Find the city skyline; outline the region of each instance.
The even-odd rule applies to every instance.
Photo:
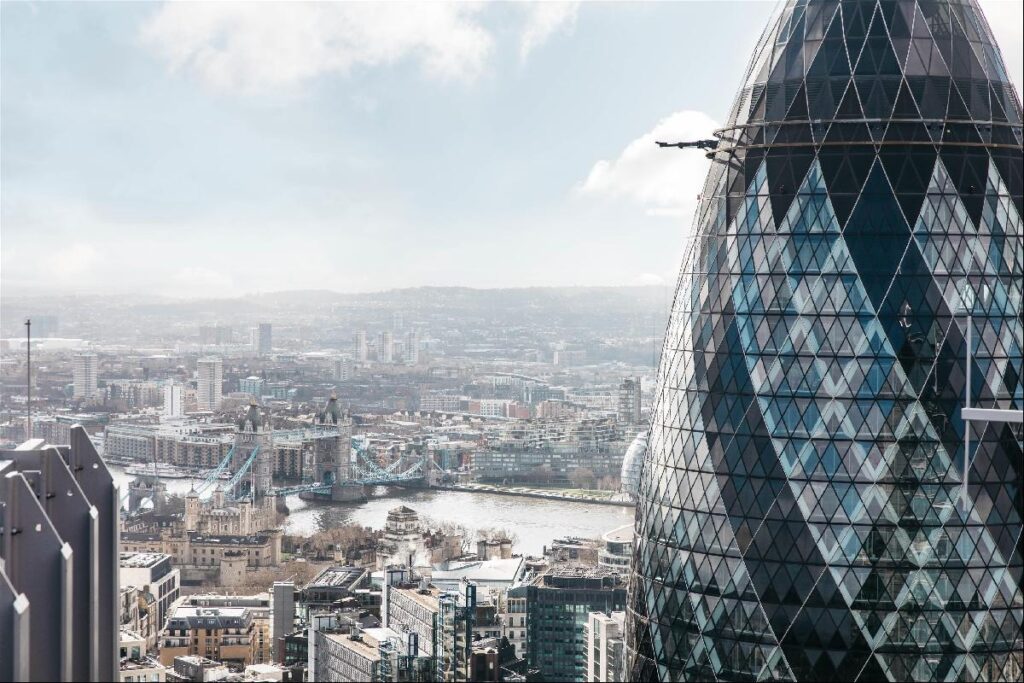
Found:
[[[0,2],[0,681],[317,681],[325,683],[622,683],[626,681],[1024,681],[1024,111],[1021,104],[1024,0],[696,0],[671,3],[495,2]]]
[[[3,29],[2,282],[4,294],[141,293],[187,298],[315,288],[354,292],[432,285],[487,287],[673,284],[706,161],[700,152],[657,151],[653,140],[705,137],[726,118],[735,82],[773,4],[748,2],[639,5],[432,5],[411,7],[400,22],[382,9],[294,5],[254,11],[241,4],[184,7],[143,4],[38,5],[3,3]],[[1021,82],[1020,2],[983,2],[1016,84]],[[679,33],[678,26],[730,25],[736,49],[715,48]],[[253,47],[264,43],[281,47],[274,62]]]

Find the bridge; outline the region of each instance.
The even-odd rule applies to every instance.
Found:
[[[250,470],[257,458],[260,450],[258,443],[252,452],[243,464],[226,483],[225,489],[234,492],[233,499],[238,500],[251,496],[251,491],[248,493],[238,490],[239,485]]]
[[[367,454],[365,441],[353,439],[356,458],[352,472],[353,476],[340,484],[368,486],[421,484],[425,479],[426,463],[434,464],[427,455],[421,455],[412,460],[401,458],[386,466],[382,466]],[[286,486],[276,486],[267,491],[268,495],[287,496],[310,492],[326,495],[330,493],[334,484],[330,482],[315,481]],[[232,490],[240,483],[257,458],[258,446],[245,462],[227,483],[225,488]],[[204,483],[215,481],[221,470],[215,468]],[[247,496],[248,492],[242,491],[234,496],[236,500]],[[224,460],[230,463],[230,457]]]
[[[399,484],[417,482],[422,482],[425,477],[423,466],[427,456],[421,456],[403,471],[398,471],[399,467],[403,462],[402,458],[386,467],[382,467],[364,454],[361,458],[358,454],[357,456],[356,476],[351,480],[355,483],[370,486]]]
[[[282,496],[297,495],[306,492],[313,492],[326,495],[330,493],[334,484],[318,482],[308,483],[282,487],[275,487],[271,489],[270,494],[278,496]]]
[[[217,466],[210,471],[199,485],[195,487],[195,492],[202,497],[206,493],[210,492],[213,485],[227,469],[230,464],[235,451],[235,446],[233,445],[223,459],[219,462]]]
[[[366,441],[353,437],[353,449],[357,455],[352,466],[351,478],[341,483],[350,485],[377,486],[422,484],[431,466],[440,469],[427,454],[409,458],[403,457],[386,466],[379,465],[367,452]],[[203,498],[210,496],[218,484],[227,492],[232,500],[240,500],[251,496],[251,489],[241,486],[259,455],[258,444],[239,468],[227,481],[220,481],[224,472],[228,472],[237,447],[232,447],[217,465],[206,474],[201,482],[193,488],[195,493]],[[276,486],[267,491],[268,495],[285,496],[296,495],[307,492],[313,492],[325,495],[331,493],[334,482],[315,481],[286,486]],[[126,493],[122,504],[128,499]],[[294,430],[297,434],[304,430]]]
[[[407,485],[421,483],[425,480],[426,463],[434,464],[426,455],[419,456],[412,460],[403,457],[386,466],[382,466],[367,454],[365,442],[361,439],[353,438],[353,449],[356,453],[356,459],[352,469],[352,477],[339,484],[370,486]],[[271,488],[270,494],[281,496],[295,495],[307,492],[313,492],[326,495],[330,493],[334,483],[322,482],[306,482],[294,485]]]

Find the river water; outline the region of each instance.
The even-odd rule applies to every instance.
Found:
[[[516,535],[515,552],[537,555],[555,539],[567,536],[596,537],[615,528],[632,523],[634,512],[632,508],[481,493],[440,490],[388,489],[377,487],[368,501],[361,503],[332,504],[307,502],[295,496],[288,496],[287,502],[290,512],[285,523],[286,534],[307,535],[322,530],[347,524],[357,524],[379,529],[384,527],[388,510],[400,505],[405,505],[417,511],[422,519],[432,522],[453,522],[474,531],[490,528],[502,528]],[[185,479],[167,479],[166,484],[170,493],[185,494],[189,489],[192,481]],[[124,474],[123,468],[110,466],[116,482],[126,485],[132,476]]]

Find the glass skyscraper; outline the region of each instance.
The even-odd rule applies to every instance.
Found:
[[[626,624],[632,680],[1021,680],[1024,656],[1022,586],[1022,432],[1018,422],[964,422],[963,405],[1018,411],[1022,409],[1022,111],[985,18],[974,1],[906,0],[796,0],[783,5],[760,39],[716,151],[680,275],[660,370],[660,389],[639,488],[636,543]]]

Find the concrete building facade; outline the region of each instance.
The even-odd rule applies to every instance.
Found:
[[[202,411],[216,411],[221,407],[223,386],[223,363],[221,357],[209,356],[197,360],[197,399],[198,409]]]
[[[86,401],[96,399],[98,395],[98,356],[94,353],[80,353],[74,355],[72,361],[73,391],[73,398]]]
[[[585,681],[589,683],[619,683],[627,680],[625,669],[626,662],[624,636],[624,628],[625,612],[620,611],[608,614],[601,612],[593,612],[589,614],[585,631],[587,668]]]

